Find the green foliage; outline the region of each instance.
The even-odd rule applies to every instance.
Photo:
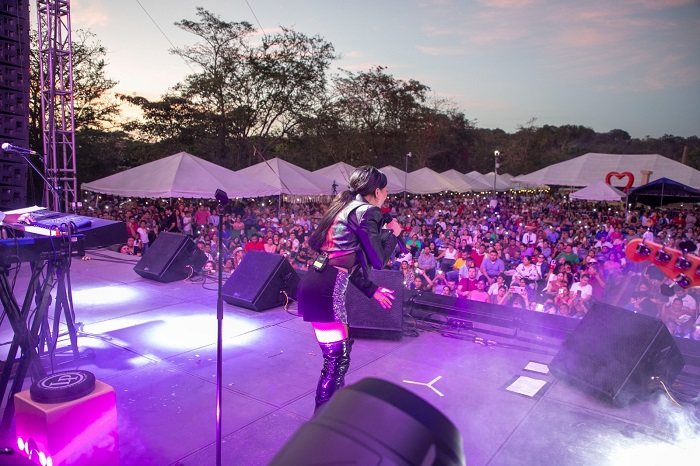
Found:
[[[199,42],[194,45],[173,49],[173,53],[183,58],[194,71],[159,103],[135,96],[122,98],[142,108],[146,118],[144,122],[130,122],[127,128],[136,132],[137,137],[153,142],[166,143],[170,140],[178,144],[181,150],[187,147],[192,148],[194,154],[232,168],[239,168],[258,160],[258,154],[268,158],[303,120],[313,116],[325,91],[325,74],[334,56],[332,45],[319,37],[310,37],[282,26],[275,34],[263,36],[259,43],[253,40],[256,30],[247,22],[227,22],[201,8],[197,8],[198,21],[183,20],[175,24],[198,37]]]
[[[453,168],[464,173],[474,170],[484,173],[494,170],[494,150],[500,151],[498,173],[522,174],[590,152],[617,153],[658,153],[680,162],[684,147],[688,147],[689,165],[700,169],[700,142],[697,137],[683,138],[672,136],[636,139],[620,128],[601,134],[581,125],[537,126],[534,118],[520,125],[514,133],[479,127],[452,101],[435,97],[428,86],[414,79],[402,80],[391,75],[383,65],[364,71],[327,74],[336,55],[333,46],[321,37],[306,35],[282,26],[273,34],[260,36],[251,23],[226,21],[199,7],[196,20],[182,20],[175,24],[195,37],[195,43],[171,51],[189,64],[193,72],[155,101],[136,95],[118,97],[141,110],[142,118],[117,123],[118,107],[107,93],[117,83],[106,76],[105,50],[91,32],[77,32],[73,43],[78,182],[91,181],[183,150],[235,170],[276,156],[312,170],[341,161],[357,166],[365,164],[403,168],[408,159],[410,171],[426,166],[440,172]],[[31,147],[41,147],[39,95],[35,78],[31,93]],[[32,67],[36,70],[39,63],[33,55]]]
[[[74,118],[74,125],[76,130],[87,128],[102,128],[111,126],[119,115],[119,103],[109,96],[108,92],[116,86],[118,82],[109,78],[106,74],[107,63],[105,59],[107,51],[91,31],[77,30],[72,35],[72,55]],[[39,148],[42,144],[39,53],[36,49],[32,49],[30,55],[30,71],[32,78],[30,82],[30,146]],[[33,30],[31,40],[32,44],[37,42],[37,34]]]

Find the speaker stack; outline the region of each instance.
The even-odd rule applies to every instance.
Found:
[[[162,282],[170,282],[185,279],[193,273],[199,272],[206,262],[206,257],[189,236],[173,233],[161,232],[136,265],[133,270],[142,277]]]
[[[669,387],[684,367],[684,359],[675,341],[662,321],[658,319],[601,303],[595,303],[570,336],[550,364],[550,369],[556,377],[566,379],[582,388],[614,403],[623,406],[636,399],[645,399],[651,394],[663,388],[661,382]]]

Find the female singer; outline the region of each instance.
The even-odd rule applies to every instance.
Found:
[[[297,293],[299,314],[312,324],[324,358],[324,363],[318,383],[315,400],[316,409],[331,398],[333,393],[344,386],[344,378],[349,366],[351,349],[353,342],[349,337],[346,303],[347,286],[350,281],[368,297],[373,298],[385,309],[391,308],[394,291],[378,286],[369,280],[370,268],[383,269],[397,244],[397,237],[402,231],[395,218],[385,225],[380,209],[387,196],[387,176],[372,166],[363,166],[356,169],[349,178],[349,189],[336,196],[309,239],[309,246],[321,254],[299,284]]]

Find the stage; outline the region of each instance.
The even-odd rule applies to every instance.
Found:
[[[405,336],[399,341],[359,339],[353,347],[348,385],[366,377],[378,377],[408,389],[444,413],[461,431],[467,465],[536,465],[696,464],[700,443],[700,432],[692,406],[676,407],[665,394],[620,409],[548,374],[525,369],[530,362],[548,364],[558,351],[556,338],[516,338],[503,333],[445,327],[405,318]],[[72,260],[71,279],[76,318],[88,335],[77,340],[84,359],[75,364],[61,367],[85,369],[116,390],[121,465],[210,465],[215,463],[216,287],[215,281],[161,283],[141,278],[132,270],[136,262],[114,252],[89,253],[90,260]],[[266,465],[297,429],[312,416],[314,391],[323,359],[309,325],[294,315],[296,306],[256,312],[224,304],[222,456],[224,465]],[[546,382],[533,397],[508,390],[520,375]],[[697,393],[700,385],[697,367],[687,367],[678,379],[685,391]],[[18,274],[16,289],[20,295],[30,273],[26,263]],[[4,321],[0,329],[0,342],[12,339],[12,330]],[[12,429],[3,435],[1,446],[16,446]],[[1,464],[25,464],[16,452],[13,457],[0,457]],[[0,358],[4,359],[8,346],[1,346]],[[445,337],[439,330],[450,330]]]

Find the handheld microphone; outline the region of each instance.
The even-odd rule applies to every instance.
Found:
[[[402,254],[406,255],[409,251],[405,244],[404,240],[399,236],[397,238],[397,244]],[[393,219],[393,218],[389,212],[384,212],[382,215],[385,224],[386,224],[390,223]]]
[[[17,146],[12,145],[9,143],[3,143],[1,147],[3,151],[8,152],[12,152],[30,155],[38,155],[38,153],[29,149],[24,148]]]

